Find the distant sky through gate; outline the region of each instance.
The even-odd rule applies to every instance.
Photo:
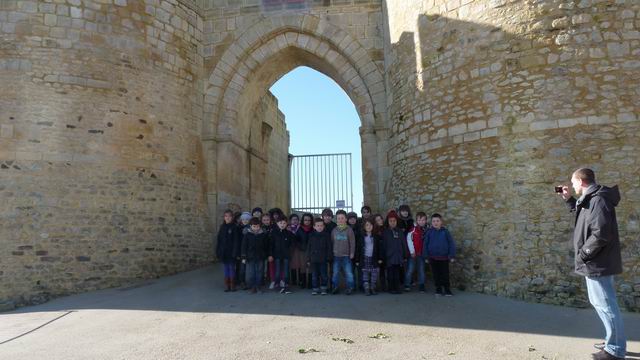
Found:
[[[294,155],[324,154],[331,153],[352,153],[353,175],[354,209],[358,214],[363,201],[362,162],[359,129],[361,123],[354,105],[342,88],[329,77],[308,67],[298,67],[287,74],[276,82],[270,90],[277,97],[279,109],[285,114],[287,128],[290,133],[290,147],[289,152]]]

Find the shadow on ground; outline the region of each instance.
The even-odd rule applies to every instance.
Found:
[[[598,339],[604,336],[601,323],[592,309],[578,309],[550,305],[526,303],[488,295],[460,292],[451,298],[435,297],[432,292],[421,294],[416,292],[394,295],[383,293],[377,296],[367,297],[359,293],[354,295],[311,296],[309,290],[295,289],[293,294],[286,295],[270,292],[252,295],[247,292],[224,293],[222,287],[222,275],[218,267],[209,267],[144,283],[136,286],[99,291],[56,299],[46,304],[23,308],[6,314],[25,314],[41,312],[70,311],[92,309],[136,310],[178,312],[257,314],[333,318],[395,323],[411,325],[539,334],[557,336]],[[640,314],[623,313],[628,341],[640,341]],[[630,356],[640,357],[639,353],[629,353]]]

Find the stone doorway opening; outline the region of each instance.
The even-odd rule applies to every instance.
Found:
[[[364,201],[375,208],[384,203],[384,193],[385,175],[388,171],[386,161],[387,134],[384,83],[380,70],[368,55],[350,35],[319,18],[309,15],[287,15],[280,18],[269,18],[251,28],[229,47],[210,76],[205,98],[205,123],[203,127],[208,184],[207,194],[210,210],[214,216],[225,208],[247,208],[268,194],[268,189],[263,187],[264,182],[252,181],[263,174],[251,164],[260,156],[260,148],[273,130],[256,120],[256,111],[268,90],[277,80],[297,67],[306,66],[322,73],[335,81],[347,94],[356,107],[361,124],[360,129]]]

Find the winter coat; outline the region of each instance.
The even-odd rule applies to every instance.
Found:
[[[382,257],[385,264],[388,267],[392,265],[402,265],[405,259],[407,259],[409,255],[405,233],[400,228],[396,227],[397,228],[388,228],[383,231],[381,243]]]
[[[359,266],[363,266],[364,262],[365,252],[365,234],[361,233],[357,236],[356,247],[356,254],[355,261],[359,263]],[[376,265],[380,259],[382,261],[380,248],[381,244],[381,237],[377,235],[373,234],[373,254],[372,259]]]
[[[456,248],[455,243],[449,231],[444,226],[439,229],[431,228],[424,234],[423,257],[445,260],[455,258]]]
[[[334,228],[336,228],[337,224],[335,222],[331,221],[331,222],[327,224],[325,222],[325,227],[323,231],[329,234],[331,234]]]
[[[412,230],[407,234],[407,243],[409,251],[411,255],[415,254],[417,256],[422,256],[423,254],[424,236],[427,230],[426,228],[419,226],[414,226]]]
[[[307,248],[307,262],[312,263],[324,263],[333,261],[333,254],[332,243],[330,234],[324,232],[317,232],[314,230],[309,234]]]
[[[217,237],[216,254],[217,258],[224,262],[231,262],[236,260],[236,258],[240,256],[240,248],[241,242],[239,228],[234,224],[229,224],[223,223],[220,227]]]
[[[399,217],[398,219],[398,223],[397,228],[402,229],[405,233],[406,234],[413,229],[414,225],[414,221],[413,218],[409,217],[405,218]]]
[[[310,234],[314,232],[313,228],[308,232],[304,231],[303,227],[301,226],[300,226],[297,231],[295,235],[296,235],[296,240],[295,247],[299,250],[305,252],[306,252],[307,248],[308,240]]]
[[[622,270],[621,250],[615,208],[620,201],[620,194],[617,185],[611,188],[594,184],[585,190],[584,196],[577,200],[572,197],[566,201],[571,211],[576,211],[575,226],[573,237],[575,260],[575,272],[580,275],[594,277],[620,274]]]
[[[282,230],[278,229],[272,231],[270,235],[270,250],[269,255],[276,259],[290,259],[291,249],[295,241],[295,235],[287,229]]]
[[[249,231],[244,235],[241,246],[241,256],[245,259],[251,261],[263,261],[267,258],[268,248],[268,239],[267,234],[260,230],[256,233]]]

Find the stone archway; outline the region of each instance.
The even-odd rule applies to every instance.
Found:
[[[386,103],[384,81],[380,71],[367,52],[351,35],[327,21],[311,15],[285,15],[266,18],[245,31],[227,50],[221,58],[210,76],[205,98],[205,112],[203,130],[207,165],[209,209],[214,213],[232,204],[248,208],[248,184],[242,180],[248,178],[246,162],[252,151],[250,142],[251,114],[257,103],[275,81],[298,66],[308,66],[325,74],[338,83],[353,101],[361,121],[360,131],[362,146],[364,190],[364,201],[375,207],[382,205],[386,170]]]

